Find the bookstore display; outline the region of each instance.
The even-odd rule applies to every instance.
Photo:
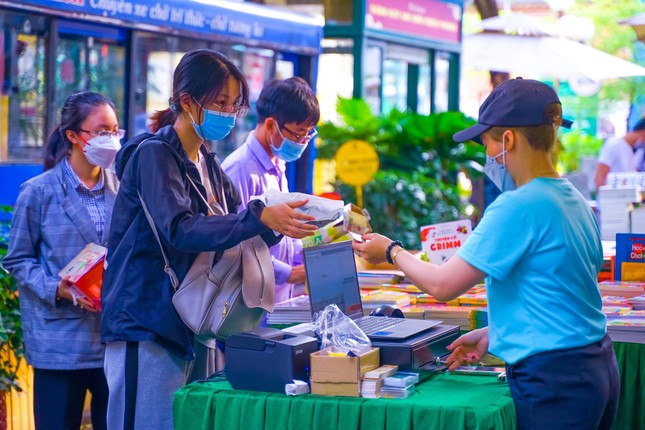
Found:
[[[341,350],[324,347],[311,317],[320,318],[311,308],[317,309],[315,281],[309,295],[308,285],[304,294],[276,304],[274,312],[267,314],[267,324],[283,328],[274,334],[258,333],[229,345],[237,363],[283,363],[269,365],[280,378],[272,378],[270,387],[263,373],[249,374],[242,365],[228,370],[242,378],[229,382],[215,380],[187,386],[176,393],[174,407],[177,429],[191,428],[193,417],[201,416],[215,426],[234,417],[259,424],[268,417],[246,413],[245,408],[229,410],[227,405],[243,405],[265,411],[267,399],[261,392],[283,393],[270,398],[273,406],[284,403],[279,409],[270,409],[272,426],[286,425],[294,419],[291,413],[283,414],[294,405],[307,410],[331,411],[322,400],[332,395],[339,408],[356,408],[354,415],[362,425],[380,413],[382,402],[394,403],[410,411],[407,416],[419,414],[425,426],[427,417],[435,417],[442,428],[453,418],[455,429],[464,422],[461,413],[445,415],[451,407],[464,412],[473,407],[480,408],[477,418],[487,422],[476,424],[484,428],[515,428],[514,411],[507,384],[504,362],[489,355],[475,365],[463,365],[448,373],[445,363],[446,347],[463,332],[488,326],[487,294],[484,284],[477,285],[453,300],[442,302],[423,292],[402,272],[391,267],[366,267],[359,258],[352,261],[354,273],[352,284],[360,294],[360,304],[365,315],[388,306],[401,310],[406,318],[437,321],[441,324],[435,330],[401,341],[378,341],[371,338],[371,348]],[[630,381],[640,379],[642,371],[634,367],[634,354],[645,355],[645,317],[645,267],[643,257],[645,235],[613,233],[615,240],[603,240],[603,262],[597,284],[602,298],[602,310],[607,317],[607,331],[613,341],[621,373],[621,383],[627,391],[621,391],[621,403],[617,421],[620,425],[641,420],[638,404],[643,388],[629,385]],[[426,225],[420,230],[427,252],[416,253],[417,258],[441,264],[461,246],[470,232],[470,224],[458,222],[443,224],[441,229]],[[318,236],[305,245],[305,256],[323,244],[329,250],[343,245],[330,243],[349,240],[351,232],[369,228],[369,215],[354,206],[344,205],[335,220],[320,227]],[[311,344],[313,337],[318,337],[318,346],[314,352],[307,352],[308,363],[297,359],[301,345]],[[618,232],[624,229],[623,220],[616,217],[614,226]],[[297,419],[305,424],[312,414],[303,412]],[[383,428],[384,417],[374,421],[374,428]],[[629,211],[633,215],[640,207],[633,205]],[[463,395],[463,403],[451,405]],[[251,387],[255,395],[244,394]],[[445,252],[438,256],[427,251]],[[610,228],[612,212],[607,214]],[[332,422],[337,422],[335,416],[328,416]],[[230,387],[243,387],[239,392]],[[409,428],[415,427],[413,418]]]

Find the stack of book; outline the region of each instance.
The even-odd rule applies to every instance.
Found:
[[[276,303],[273,313],[267,313],[267,324],[271,325],[276,324],[285,324],[311,322],[311,316],[309,296],[307,295],[301,295],[282,302]]]
[[[611,281],[604,281],[597,283],[602,296],[620,296],[625,298],[629,298],[641,295],[645,293],[645,282]]]
[[[395,374],[399,367],[395,365],[383,365],[376,369],[365,373],[361,385],[361,396],[365,398],[379,398],[381,389],[382,389],[385,378]]]
[[[630,232],[630,221],[628,207],[632,202],[640,201],[640,186],[626,186],[618,185],[614,186],[608,185],[600,187],[598,197],[600,216],[601,236],[602,240],[615,240],[616,234],[621,233]]]
[[[411,372],[398,372],[393,375],[386,377],[383,382],[383,386],[380,390],[380,397],[385,398],[398,398],[405,399],[415,392],[415,384],[419,382],[419,374]]]
[[[632,309],[637,310],[645,310],[645,294],[644,294],[642,295],[641,295],[629,298],[627,301],[632,307]]]
[[[603,260],[602,265],[600,271],[598,275],[598,281],[612,280],[614,276],[613,271],[613,261],[615,257],[616,253],[616,244],[615,239],[608,241],[602,240]]]
[[[473,330],[489,326],[488,325],[488,308],[482,308],[480,309],[475,309],[471,312],[470,317],[470,323]]]
[[[382,289],[378,289],[362,294],[362,300],[364,308],[367,309],[377,308],[383,305],[391,305],[398,308],[402,308],[411,304],[410,295],[405,292],[384,290]]]
[[[396,270],[361,270],[358,274],[359,285],[361,289],[379,289],[384,284],[399,284],[404,278],[403,272]]]
[[[626,318],[624,316],[613,318],[607,318],[607,332],[613,341],[645,344],[645,317],[640,317]]]
[[[477,310],[481,309],[481,307],[469,306],[457,306],[435,305],[429,305],[424,315],[424,319],[433,320],[440,320],[447,325],[459,325],[461,330],[471,330],[471,313]]]
[[[635,233],[645,233],[645,205],[640,202],[634,202],[629,206],[630,224],[630,232]]]

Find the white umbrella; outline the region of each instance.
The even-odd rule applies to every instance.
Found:
[[[546,36],[528,36],[493,33],[480,33],[463,37],[462,60],[464,68],[489,70],[519,74],[526,78],[550,78],[575,81],[599,81],[604,79],[637,76],[645,76],[645,68],[578,42],[563,38]]]
[[[556,27],[552,24],[538,18],[522,13],[513,13],[511,14],[501,15],[484,19],[481,23],[482,30],[491,30],[503,32],[509,34],[531,35],[538,36],[554,36],[557,32]]]

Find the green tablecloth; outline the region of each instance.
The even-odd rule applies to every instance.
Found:
[[[449,429],[511,429],[515,428],[514,408],[507,385],[498,383],[492,377],[485,377],[442,374],[418,385],[416,394],[404,400],[348,398],[312,396],[289,397],[281,394],[239,391],[232,390],[228,382],[206,383],[193,383],[176,392],[174,401],[175,429],[211,429],[228,428],[261,429],[265,428],[298,430],[338,428],[378,430],[386,427],[400,429],[414,428]],[[645,344],[614,342],[621,382],[621,393],[618,415],[612,430],[645,430]]]
[[[405,399],[369,399],[305,395],[293,397],[282,394],[233,390],[227,382],[194,383],[179,390],[174,396],[174,416],[175,430],[216,429],[291,429],[295,430],[318,429],[354,429],[377,430],[387,428],[401,430],[417,428],[432,429],[515,429],[515,411],[507,384],[497,382],[495,377],[442,374],[433,377],[417,385],[415,394]]]
[[[617,359],[621,382],[621,393],[617,418],[612,430],[645,430],[645,344],[614,342],[614,348]]]

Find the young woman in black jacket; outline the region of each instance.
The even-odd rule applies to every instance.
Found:
[[[156,133],[136,137],[121,150],[117,159],[117,173],[121,180],[121,187],[115,203],[102,296],[103,312],[102,340],[106,343],[105,370],[109,386],[108,425],[109,429],[172,429],[172,395],[185,383],[194,355],[192,334],[178,316],[171,302],[173,288],[163,268],[164,262],[160,248],[143,211],[139,195],[145,203],[154,221],[171,266],[181,281],[199,252],[224,250],[259,234],[270,247],[285,235],[299,239],[309,234],[316,228],[302,222],[312,218],[295,210],[307,201],[266,207],[256,200],[244,211],[237,213],[239,195],[222,170],[216,156],[205,146],[204,141],[223,139],[248,107],[248,87],[244,76],[230,60],[216,51],[203,49],[186,53],[174,71],[173,90],[169,108],[154,115],[152,128]],[[228,208],[229,216],[209,216],[206,204],[198,192],[209,202],[215,201]],[[190,183],[189,178],[197,185],[197,191]]]

